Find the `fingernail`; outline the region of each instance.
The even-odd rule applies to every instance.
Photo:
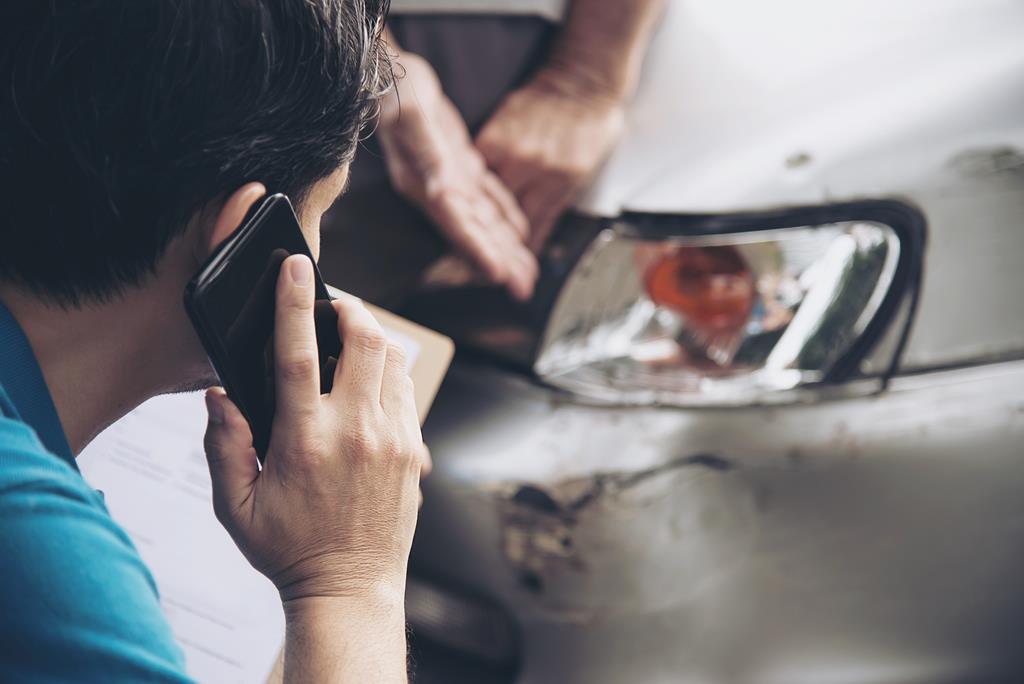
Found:
[[[208,392],[205,396],[206,403],[208,410],[210,423],[217,425],[220,425],[224,423],[224,413],[223,408],[215,398]]]
[[[294,283],[299,286],[306,287],[312,282],[312,266],[310,262],[306,257],[296,259],[292,259],[289,267],[289,271]]]

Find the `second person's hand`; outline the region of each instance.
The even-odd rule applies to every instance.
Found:
[[[419,206],[446,237],[464,255],[491,281],[504,285],[515,298],[523,300],[532,294],[538,271],[536,258],[526,245],[528,234],[527,220],[513,196],[498,177],[488,169],[470,137],[466,125],[455,107],[443,92],[437,76],[432,67],[418,55],[402,52],[396,60],[405,73],[397,80],[396,89],[383,100],[378,132],[390,178],[396,190]]]
[[[528,244],[535,251],[539,251],[551,233],[558,219],[585,188],[622,134],[625,118],[624,97],[616,93],[604,93],[565,70],[545,67],[524,87],[508,94],[477,136],[476,144],[489,166],[515,196],[529,222],[530,234]]]

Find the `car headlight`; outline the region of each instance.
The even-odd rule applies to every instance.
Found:
[[[717,228],[646,229],[641,222],[625,219],[614,222],[590,243],[556,297],[534,361],[534,371],[545,382],[597,400],[642,404],[705,405],[787,401],[799,396],[799,389],[833,379],[838,368],[849,369],[851,353],[863,354],[865,345],[878,337],[879,319],[890,316],[907,280],[908,251],[905,234],[885,221],[865,219],[796,224],[799,212],[786,221],[744,227],[741,221]]]

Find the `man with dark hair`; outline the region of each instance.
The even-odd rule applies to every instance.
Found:
[[[78,472],[74,458],[97,433],[152,395],[214,384],[208,360],[181,306],[186,282],[268,190],[291,196],[314,256],[319,252],[319,218],[343,188],[358,134],[389,71],[378,44],[386,7],[374,0],[153,0],[13,0],[0,9],[0,373],[0,681],[183,681],[184,664],[160,610],[155,584],[131,543]],[[278,586],[286,615],[285,677],[286,681],[405,681],[404,585],[425,455],[401,350],[388,344],[376,322],[355,299],[337,304],[345,348],[332,393],[320,396],[312,311],[312,263],[295,255],[284,261],[277,284],[275,347],[278,405],[264,468],[258,469],[248,424],[219,387],[209,390],[206,445],[217,515],[251,563]]]

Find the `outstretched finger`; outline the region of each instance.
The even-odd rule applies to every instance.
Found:
[[[495,174],[490,171],[485,171],[481,179],[481,186],[484,193],[496,206],[505,222],[515,230],[521,240],[525,241],[529,234],[529,223],[526,216],[520,207],[515,197]]]
[[[360,300],[350,295],[344,295],[333,302],[338,315],[339,334],[343,345],[340,361],[337,365],[331,398],[348,403],[355,402],[364,407],[379,408],[383,374],[388,345],[381,326]]]
[[[305,420],[317,407],[320,394],[319,365],[314,320],[314,274],[312,261],[304,255],[292,255],[283,262],[277,282],[276,294],[274,344],[275,388],[276,396],[275,425],[294,425]]]
[[[508,271],[504,258],[486,227],[477,219],[474,209],[461,195],[453,195],[441,198],[432,211],[432,217],[460,252],[470,259],[492,282],[505,283],[508,277]]]
[[[535,254],[520,240],[519,236],[507,230],[503,231],[494,230],[494,240],[503,257],[508,276],[505,283],[507,289],[514,298],[520,301],[525,301],[532,295],[538,275],[539,266]]]

